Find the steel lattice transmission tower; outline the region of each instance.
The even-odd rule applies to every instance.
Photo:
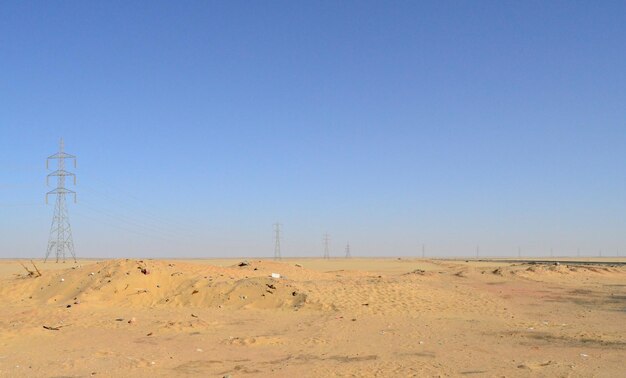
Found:
[[[326,233],[324,236],[324,254],[323,258],[325,259],[329,259],[329,244],[330,238],[328,234]]]
[[[349,241],[346,245],[345,252],[345,257],[347,258],[351,258],[351,254]]]
[[[48,157],[46,161],[46,168],[49,169],[49,160],[57,160],[57,170],[47,175],[46,182],[49,186],[49,177],[57,177],[57,187],[53,190],[46,193],[46,205],[48,202],[48,196],[51,194],[56,195],[56,203],[49,237],[48,246],[44,262],[46,262],[52,252],[55,254],[57,264],[61,258],[64,263],[68,251],[76,263],[73,239],[69,219],[66,200],[66,195],[71,193],[74,197],[74,202],[76,202],[76,192],[65,188],[66,177],[73,176],[74,185],[76,185],[76,175],[65,170],[65,159],[74,159],[74,168],[76,168],[76,157],[65,152],[63,139],[60,139],[59,152]]]
[[[277,223],[274,224],[275,238],[274,259],[279,260],[283,257],[281,255],[280,234],[280,228],[281,224],[277,222]]]

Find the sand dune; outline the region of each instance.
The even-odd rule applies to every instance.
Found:
[[[621,376],[626,348],[626,268],[617,266],[584,266],[573,263],[556,265],[519,263],[403,259],[299,260],[274,261],[251,259],[241,265],[239,260],[122,260],[82,261],[77,264],[37,264],[42,276],[28,274],[17,261],[0,261],[0,293],[3,303],[0,320],[0,376],[9,376],[261,376],[529,376]],[[281,278],[271,278],[272,273],[280,273]]]

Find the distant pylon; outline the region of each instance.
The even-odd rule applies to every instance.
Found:
[[[277,222],[277,223],[274,224],[275,238],[275,240],[274,259],[279,260],[283,257],[281,257],[280,234],[280,228],[281,224]]]
[[[328,233],[324,234],[324,254],[323,258],[325,259],[329,259],[329,244],[330,238],[328,234],[326,234]]]
[[[518,247],[518,258],[521,258],[521,247]]]
[[[351,258],[350,246],[349,242],[348,242],[345,249],[345,257],[347,258]]]
[[[59,152],[48,157],[46,161],[47,170],[49,166],[49,160],[53,159],[57,159],[57,170],[47,175],[46,182],[48,185],[50,176],[57,177],[57,188],[46,193],[46,205],[48,202],[48,195],[53,194],[57,195],[55,207],[49,238],[48,246],[44,262],[46,261],[53,250],[55,253],[57,264],[61,258],[65,263],[66,251],[70,253],[76,263],[76,258],[74,250],[74,246],[67,208],[66,197],[67,194],[73,194],[74,198],[74,202],[76,202],[76,192],[65,188],[65,177],[72,176],[76,186],[76,177],[74,173],[65,170],[65,159],[74,159],[74,168],[76,168],[76,157],[64,152],[64,144],[63,139],[60,139]]]
[[[425,246],[426,245],[422,244],[422,258],[425,258]]]
[[[476,251],[476,258],[479,258],[480,250],[480,248],[477,244]]]

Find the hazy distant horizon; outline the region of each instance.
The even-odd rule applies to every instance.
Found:
[[[45,206],[45,158],[57,151],[59,138],[64,137],[67,152],[77,155],[77,204],[68,203],[77,256],[136,257],[272,257],[274,248],[272,223],[283,223],[283,257],[322,257],[324,232],[331,235],[331,256],[340,257],[349,241],[353,257],[421,256],[424,243],[427,257],[475,257],[478,244],[481,256],[533,256],[573,256],[607,256],[626,255],[626,48],[626,3],[404,2],[281,2],[263,3],[235,2],[35,3],[18,1],[0,3],[0,83],[0,172],[0,257],[44,257],[54,205]]]

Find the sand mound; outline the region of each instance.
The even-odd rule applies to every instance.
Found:
[[[626,270],[622,267],[616,266],[585,265],[565,264],[521,264],[510,268],[509,269],[511,273],[517,276],[529,278],[535,277],[564,276],[571,276],[576,277],[583,276],[604,275],[625,274]]]
[[[271,278],[267,267],[237,266],[223,268],[219,267],[145,260],[112,260],[48,273],[36,278],[23,276],[16,279],[4,290],[25,295],[24,300],[45,304],[70,306],[76,303],[89,303],[96,306],[169,306],[259,308],[264,309],[299,308],[305,304],[307,295],[295,286],[294,282],[283,278],[277,279]]]

